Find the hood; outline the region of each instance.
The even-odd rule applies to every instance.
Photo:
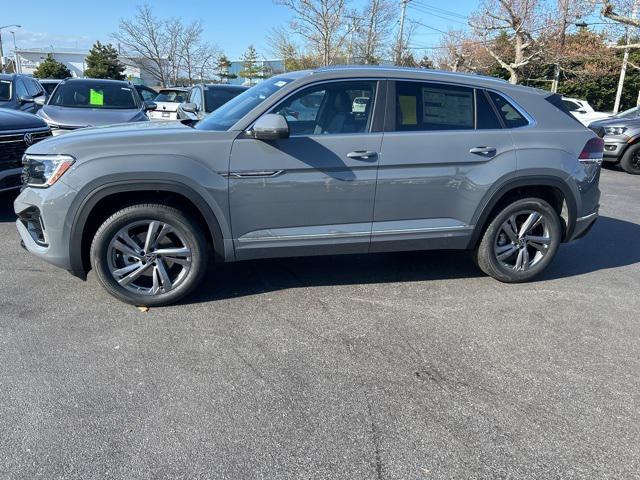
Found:
[[[620,126],[624,126],[629,127],[636,128],[640,127],[640,117],[624,118],[618,118],[612,117],[604,119],[595,121],[589,124],[590,127],[597,127]]]
[[[38,115],[45,119],[50,123],[62,126],[75,127],[98,126],[140,121],[147,121],[148,117],[139,109],[103,109],[81,108],[64,107],[52,105],[45,105],[38,111]]]
[[[27,129],[46,128],[47,126],[46,122],[35,115],[11,109],[4,109],[0,108],[0,132]]]

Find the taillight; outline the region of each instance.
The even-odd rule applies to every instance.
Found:
[[[602,138],[593,138],[588,140],[580,154],[578,158],[580,162],[591,163],[602,163],[603,159],[604,144],[606,144]]]

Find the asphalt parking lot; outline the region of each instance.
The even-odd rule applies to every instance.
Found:
[[[19,247],[9,195],[0,196],[0,479],[312,478],[316,479],[557,478],[640,478],[640,179],[616,170],[602,171],[602,217],[586,239],[562,247],[552,267],[536,283],[506,286],[478,273],[466,254],[441,252],[260,261],[224,266],[211,272],[205,289],[178,306],[142,312],[108,297],[92,275],[86,284],[28,254]]]

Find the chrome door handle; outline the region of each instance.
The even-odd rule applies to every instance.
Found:
[[[484,146],[480,146],[478,147],[470,148],[469,153],[482,155],[487,156],[495,156],[495,155],[497,151],[495,147]]]
[[[367,160],[375,158],[378,156],[378,153],[373,151],[365,151],[361,150],[363,151],[357,151],[349,152],[347,155],[348,158],[362,160]]]

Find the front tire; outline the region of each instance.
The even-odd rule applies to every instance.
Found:
[[[628,173],[636,175],[640,175],[640,144],[630,147],[624,154],[620,162],[622,169]]]
[[[203,278],[208,262],[207,243],[201,228],[197,221],[174,207],[162,204],[136,204],[118,211],[109,217],[99,228],[94,237],[90,252],[91,263],[102,286],[114,297],[129,304],[149,306],[162,306],[177,302],[193,290]]]
[[[538,198],[524,198],[507,205],[495,216],[488,226],[475,252],[476,262],[483,272],[500,281],[510,283],[527,282],[542,272],[549,264],[557,252],[562,238],[562,225],[559,215],[548,202]]]

